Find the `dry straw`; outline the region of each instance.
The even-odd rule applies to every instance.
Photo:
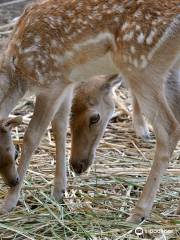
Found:
[[[176,208],[180,190],[180,162],[179,155],[180,147],[177,148],[170,163],[169,168],[166,174],[163,178],[154,206],[152,215],[150,220],[143,223],[139,228],[143,232],[141,236],[138,236],[137,226],[127,223],[125,220],[139,197],[149,172],[152,163],[155,141],[152,135],[152,140],[148,142],[144,142],[136,137],[132,127],[131,116],[129,101],[127,90],[121,87],[117,90],[115,95],[117,106],[117,110],[107,129],[98,149],[96,160],[91,169],[80,177],[75,176],[67,166],[68,174],[68,190],[64,199],[61,203],[57,203],[51,196],[55,164],[54,158],[55,152],[55,148],[51,128],[49,128],[39,147],[34,154],[28,172],[17,208],[8,215],[1,216],[0,221],[0,239],[14,239],[18,240],[25,239],[68,239],[79,240],[83,239],[104,240],[132,239],[133,240],[141,238],[146,239],[180,239],[180,220],[177,216],[173,215]],[[21,127],[13,131],[13,141],[21,147],[24,133],[32,114],[33,106],[33,98],[28,98],[19,103],[12,114],[21,114],[24,118],[24,122]],[[1,202],[7,189],[1,181],[0,194]],[[70,134],[68,130],[67,159],[70,151]],[[0,26],[0,31],[8,31],[12,24],[10,21],[8,28]],[[18,8],[18,1],[12,1],[14,5]],[[125,107],[120,107],[119,103],[123,103]]]

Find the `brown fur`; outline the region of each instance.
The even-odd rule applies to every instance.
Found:
[[[20,178],[20,184],[10,190],[2,208],[6,212],[16,205],[25,174],[31,157],[34,150],[38,145],[42,135],[51,121],[56,141],[56,160],[55,189],[54,194],[57,199],[61,198],[66,185],[64,153],[65,139],[65,134],[74,84],[78,80],[96,73],[101,74],[105,71],[112,73],[119,71],[127,81],[135,99],[141,110],[150,120],[155,132],[157,143],[154,163],[141,196],[129,220],[138,222],[149,215],[162,176],[167,168],[169,159],[180,136],[180,127],[166,101],[164,90],[164,81],[170,69],[179,67],[180,39],[180,11],[179,0],[168,1],[138,0],[92,0],[88,1],[66,0],[42,0],[27,8],[20,18],[11,36],[1,61],[0,74],[2,88],[0,90],[0,118],[6,118],[19,99],[28,91],[33,92],[37,98],[33,117],[25,134],[23,148],[18,171]],[[94,66],[87,71],[87,66]],[[107,62],[110,57],[111,63]],[[58,147],[62,145],[62,150]]]
[[[20,117],[15,117],[17,118],[11,119],[12,118],[5,120],[0,120],[0,172],[3,177],[5,182],[11,187],[17,185],[17,184],[19,181],[19,176],[16,169],[15,162],[16,154],[16,150],[13,144],[11,137],[11,128],[16,126],[20,124],[22,121]]]
[[[114,110],[114,103],[112,94],[112,90],[113,86],[120,82],[121,80],[117,75],[113,76],[102,76],[93,77],[90,81],[82,83],[78,86],[76,90],[72,105],[71,113],[71,117],[70,124],[72,137],[71,154],[70,163],[75,172],[79,174],[86,170],[92,163],[98,143],[105,129],[109,119],[111,117]],[[95,121],[91,122],[94,118],[95,117]],[[98,119],[96,116],[99,116]]]

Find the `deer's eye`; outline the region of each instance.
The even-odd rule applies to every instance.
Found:
[[[99,114],[95,114],[91,116],[90,119],[90,125],[95,124],[100,120],[100,115]]]
[[[15,145],[15,161],[18,157],[19,153],[19,146],[17,145]]]

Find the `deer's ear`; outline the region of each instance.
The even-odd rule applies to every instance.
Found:
[[[7,131],[12,129],[12,128],[17,126],[21,124],[23,120],[21,116],[19,116],[17,117],[4,119],[2,122],[2,127],[5,128],[3,129]]]
[[[122,82],[122,78],[117,74],[112,74],[114,75],[109,75],[107,76],[104,84],[103,83],[102,91],[103,89],[106,93],[107,92],[111,91],[113,87],[117,85],[118,86],[120,86]]]

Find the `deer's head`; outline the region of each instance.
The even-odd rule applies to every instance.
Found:
[[[70,163],[73,169],[77,174],[81,174],[83,172],[92,164],[95,154],[96,149],[102,136],[104,132],[108,122],[114,110],[114,102],[112,96],[112,89],[116,84],[120,83],[121,79],[116,75],[108,76],[100,75],[102,76],[97,76],[87,82],[82,83],[77,87],[73,102],[72,109],[72,114],[70,123],[72,138],[72,143],[71,152]]]

